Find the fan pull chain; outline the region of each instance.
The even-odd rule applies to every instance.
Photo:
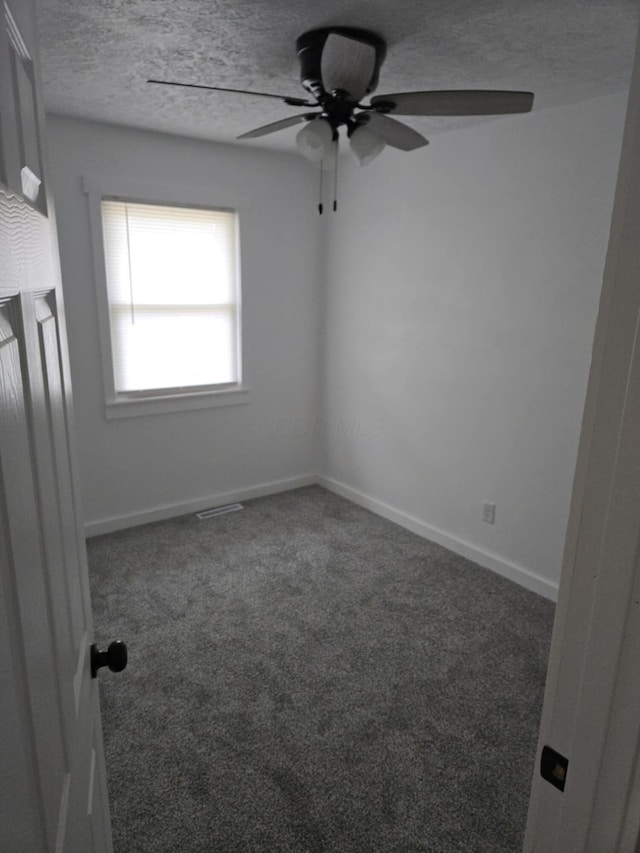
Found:
[[[320,166],[319,200],[318,209],[320,215],[324,214],[323,213],[323,174],[324,170],[322,162]]]
[[[334,165],[334,190],[333,211],[336,212],[337,210],[337,198],[338,176],[338,157],[337,144],[336,142]]]

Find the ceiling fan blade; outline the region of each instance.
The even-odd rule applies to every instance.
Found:
[[[379,113],[369,111],[367,126],[383,140],[386,144],[404,151],[410,151],[429,144],[427,139],[415,130],[404,124]]]
[[[148,79],[147,83],[182,87],[187,88],[242,94],[264,97],[274,98],[292,106],[315,106],[315,103],[304,99],[268,93],[203,85],[162,80],[152,79]]]
[[[300,114],[262,126],[238,136],[237,139],[246,139],[255,138],[269,134],[306,121],[315,114],[304,113],[306,114]]]
[[[374,46],[340,34],[332,33],[327,37],[322,50],[321,61],[321,74],[323,86],[326,91],[341,90],[347,92],[350,100],[357,101],[365,95],[371,82],[376,66],[376,51]]]
[[[371,107],[383,109],[386,104],[394,106],[388,111],[401,115],[430,116],[463,116],[508,114],[529,112],[532,107],[534,95],[529,92],[486,90],[444,90],[440,91],[410,92],[376,96],[371,99]]]

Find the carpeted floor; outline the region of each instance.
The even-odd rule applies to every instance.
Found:
[[[247,502],[243,511],[200,522],[192,515],[88,540],[94,610],[99,642],[122,638],[129,646],[129,669],[118,675],[101,671],[100,688],[116,853],[330,853],[519,853],[522,842],[553,615],[553,604],[316,486]]]

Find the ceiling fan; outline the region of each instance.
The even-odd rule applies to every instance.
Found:
[[[150,79],[150,83],[275,98],[289,106],[308,108],[303,112],[265,125],[240,135],[239,139],[257,138],[298,124],[306,124],[297,135],[297,147],[310,160],[330,168],[336,164],[339,128],[344,126],[352,149],[362,165],[372,161],[387,144],[406,152],[428,145],[428,140],[416,130],[394,119],[390,115],[419,116],[466,116],[523,113],[531,111],[534,95],[529,92],[485,90],[452,90],[405,92],[371,97],[366,105],[360,101],[375,91],[386,52],[386,43],[381,37],[367,30],[348,27],[326,27],[306,32],[297,39],[296,48],[300,64],[302,85],[312,99],[189,83]]]

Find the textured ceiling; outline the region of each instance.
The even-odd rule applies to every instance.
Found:
[[[372,29],[385,38],[389,46],[377,93],[438,88],[515,88],[536,92],[535,108],[568,103],[627,89],[638,18],[638,0],[370,0],[96,0],[37,0],[45,103],[50,112],[228,142],[246,130],[300,111],[270,99],[156,86],[144,82],[150,77],[302,96],[295,47],[296,37],[308,29],[330,25],[357,26]],[[407,122],[427,135],[480,119],[412,119]],[[296,128],[241,144],[292,148]]]

